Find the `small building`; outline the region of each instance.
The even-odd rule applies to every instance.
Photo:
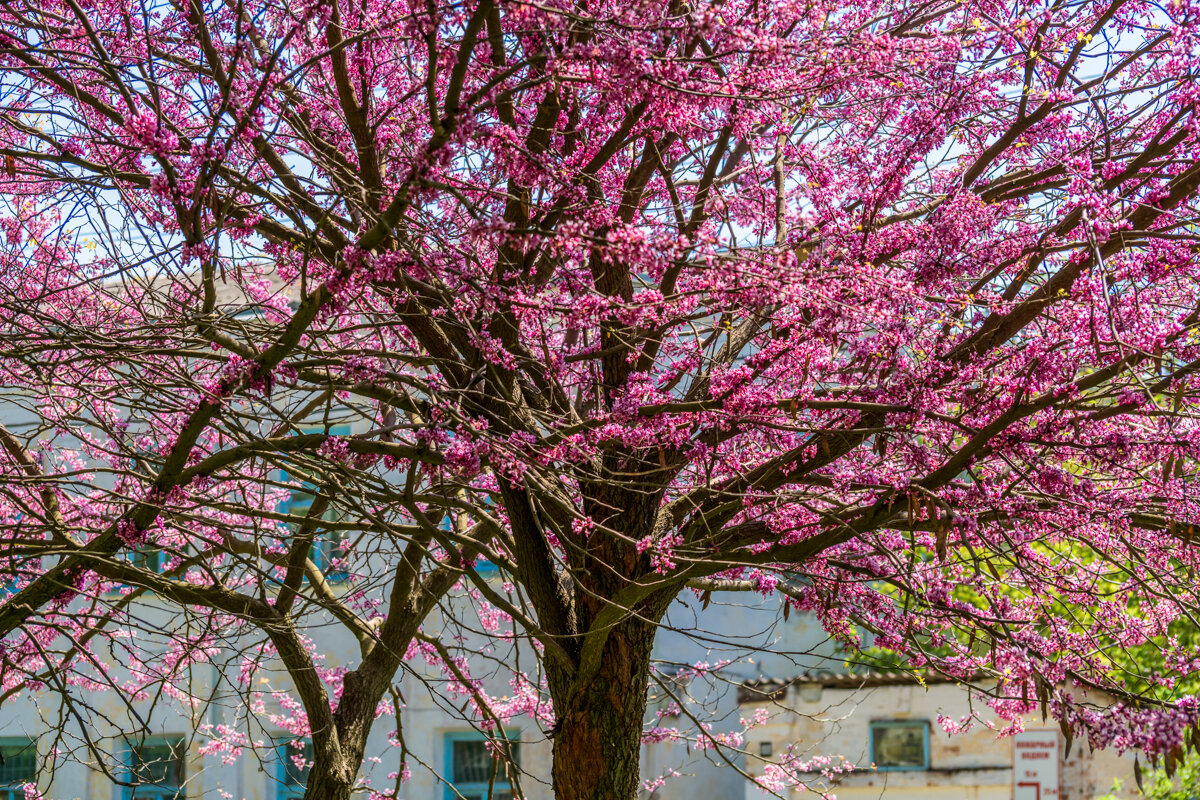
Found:
[[[931,676],[918,678],[906,673],[808,673],[787,681],[764,681],[742,684],[738,697],[742,718],[767,717],[746,735],[746,773],[756,778],[769,774],[768,764],[786,756],[805,761],[824,756],[855,765],[855,769],[825,776],[815,767],[805,775],[808,785],[835,793],[839,800],[1087,800],[1111,793],[1116,779],[1122,783],[1118,797],[1133,797],[1136,791],[1133,773],[1134,755],[1092,750],[1077,740],[1069,752],[1060,729],[1038,716],[1025,719],[1026,732],[1015,737],[997,737],[1001,724],[962,684]],[[939,714],[958,721],[974,711],[983,719],[964,732],[948,735],[939,723]],[[746,781],[745,800],[762,800],[774,796],[797,798],[802,792],[784,788],[773,795],[754,782]]]

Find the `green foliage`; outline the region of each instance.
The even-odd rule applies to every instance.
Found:
[[[1093,565],[1098,573],[1096,595],[1086,602],[1079,594],[1052,593],[1054,613],[1031,622],[1039,631],[1051,618],[1060,629],[1065,623],[1075,633],[1097,637],[1110,678],[1126,691],[1164,703],[1173,703],[1183,696],[1200,694],[1200,673],[1179,674],[1176,666],[1165,659],[1166,652],[1200,652],[1200,630],[1190,617],[1179,618],[1168,625],[1166,636],[1153,637],[1138,644],[1120,643],[1107,636],[1095,634],[1096,621],[1111,611],[1102,607],[1111,602],[1133,617],[1151,617],[1156,610],[1143,608],[1140,598],[1125,597],[1116,589],[1133,569],[1133,563],[1113,563],[1083,542],[1049,544],[1040,542],[1030,545],[1032,550],[1061,563]],[[932,657],[950,657],[958,647],[967,646],[978,655],[990,646],[990,638],[969,620],[961,619],[931,637],[926,631],[909,635],[910,651],[905,654],[870,646],[857,655],[859,666],[882,671],[912,671],[911,653],[916,652]],[[952,547],[950,564],[973,563],[976,570],[988,569],[1000,582],[994,589],[1020,607],[1029,601],[1031,592],[1012,563],[1004,555],[995,555],[984,562],[978,561],[976,552]],[[966,582],[953,589],[952,598],[987,613],[990,602]],[[907,599],[894,587],[880,586],[880,594],[895,596],[897,604]],[[1200,800],[1199,790],[1188,800]],[[1036,590],[1044,595],[1048,590],[1043,586]],[[1096,602],[1098,597],[1105,597],[1106,603]]]
[[[1143,777],[1143,795],[1148,800],[1194,800],[1200,797],[1200,756],[1190,752],[1177,769],[1173,778],[1168,776],[1165,768],[1144,770]],[[1096,800],[1124,800],[1132,793],[1128,791],[1123,792],[1121,782],[1116,780],[1112,791]]]

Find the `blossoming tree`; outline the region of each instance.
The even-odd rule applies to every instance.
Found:
[[[11,400],[40,420],[30,434],[3,433],[5,564],[16,585],[0,609],[7,690],[71,670],[123,609],[114,582],[261,632],[290,670],[316,746],[308,798],[349,797],[373,717],[431,606],[459,580],[538,643],[553,711],[554,790],[560,799],[633,797],[655,625],[680,593],[759,592],[818,615],[829,632],[852,646],[864,630],[917,665],[964,679],[995,678],[991,708],[1013,724],[1040,705],[1072,736],[1176,759],[1193,740],[1200,709],[1171,682],[1200,664],[1172,634],[1194,618],[1200,282],[1196,220],[1200,165],[1197,14],[1191,0],[964,0],[328,2],[6,0],[0,7],[3,287],[0,355]],[[312,600],[356,634],[363,658],[331,688],[322,684],[295,622]],[[345,559],[367,588],[350,605],[327,587],[313,555],[317,530],[356,537]],[[1152,641],[1164,648],[1164,671],[1127,680],[1115,654]],[[315,499],[303,519],[276,512],[282,470],[302,477]],[[310,422],[337,407],[367,424],[350,436]],[[501,594],[471,566],[483,557],[515,585]],[[149,545],[173,554],[164,572],[129,559]],[[1090,688],[1120,699],[1108,710],[1087,704]],[[780,764],[777,784],[797,779],[796,765]]]

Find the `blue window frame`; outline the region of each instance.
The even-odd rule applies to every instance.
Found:
[[[152,545],[144,545],[133,548],[125,548],[119,557],[124,559],[133,566],[159,574],[163,572],[168,559],[168,553],[160,548]],[[119,594],[124,588],[128,588],[127,584],[111,584],[108,590],[109,594]],[[1,796],[0,800],[4,800]]]
[[[488,737],[476,731],[446,733],[444,738],[445,776],[448,782],[445,788],[444,800],[512,800],[512,786],[505,763],[498,763],[487,746]],[[520,762],[519,734],[514,731],[506,731],[504,735],[508,741],[515,768]]]
[[[345,554],[340,541],[332,541],[321,536],[315,543],[310,554],[311,561],[325,574],[326,579],[332,582],[343,582],[349,578],[348,570],[340,567],[331,567],[335,561],[344,558]],[[301,481],[301,485],[292,489],[290,497],[279,506],[279,512],[302,517],[307,513],[315,497],[315,487],[307,481]],[[351,433],[348,425],[331,426],[327,432],[332,436],[347,436]],[[321,517],[327,521],[338,521],[340,517],[335,509],[330,508]],[[290,479],[286,471],[280,471],[280,480],[286,482]],[[315,429],[305,433],[324,433],[324,429]]]
[[[165,562],[165,553],[159,548],[151,546],[142,546],[128,551],[128,560],[133,566],[157,573],[162,573]]]
[[[325,575],[328,581],[339,582],[348,580],[349,574],[344,568],[338,567],[331,568],[334,562],[345,555],[340,543],[331,541],[320,534],[314,543],[309,556],[313,562]],[[306,482],[301,486],[293,489],[289,498],[283,502],[278,510],[282,513],[302,517],[306,515],[314,499],[311,485]],[[330,508],[321,516],[324,521],[338,521],[340,518],[335,509]],[[286,472],[281,472],[281,480],[286,482],[289,478]]]
[[[37,766],[36,741],[28,738],[5,737],[0,739],[0,800],[22,800],[25,796],[22,788],[25,784],[36,782]]]
[[[484,558],[476,561],[474,567],[477,574],[483,577],[495,575],[499,573],[499,567],[489,559]]]
[[[22,566],[17,564],[15,558],[10,558],[7,565],[8,569],[3,577],[0,577],[0,601],[7,599],[9,596],[17,592],[19,583],[22,576]]]
[[[278,742],[276,746],[277,762],[277,786],[274,800],[303,800],[313,759],[313,747],[310,739],[296,739]]]
[[[144,544],[136,547],[123,548],[123,556],[126,561],[135,567],[147,570],[157,574],[163,573],[169,554],[161,548],[151,544]],[[151,456],[149,452],[143,451],[137,456],[129,458],[128,467],[135,472],[139,470],[141,459]],[[121,588],[117,586],[114,590]]]
[[[180,738],[151,738],[139,743],[130,745],[125,752],[125,780],[129,785],[122,787],[122,800],[182,800],[185,796],[186,760],[186,743]]]
[[[20,578],[29,572],[30,559],[22,559],[10,556],[7,562],[7,572],[0,580],[0,600],[3,600],[17,591]],[[23,517],[23,512],[17,511],[14,517],[14,531],[18,530]],[[40,566],[40,556],[35,563]],[[1,793],[0,800],[6,800]]]
[[[878,771],[912,771],[929,769],[929,723],[925,720],[888,720],[870,722],[870,758]]]
[[[498,574],[499,570],[498,566],[490,560],[485,558],[478,558],[474,565],[475,572],[482,577],[489,577]],[[439,527],[444,531],[450,532],[452,529],[452,518],[448,515],[443,517]]]

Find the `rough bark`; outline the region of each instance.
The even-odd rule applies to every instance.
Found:
[[[337,711],[333,715],[332,729],[329,736],[321,737],[314,731],[314,763],[306,786],[305,800],[349,800],[361,768],[368,736],[374,722],[376,705],[384,692],[381,686],[367,686],[359,672],[346,673]],[[317,747],[318,738],[322,740],[323,747]]]
[[[582,485],[584,511],[600,525],[622,531],[622,537],[592,537],[586,543],[586,553],[575,576],[574,610],[579,637],[574,640],[577,665],[569,680],[558,679],[551,669],[549,683],[559,727],[553,745],[552,779],[556,800],[635,800],[640,776],[640,744],[646,708],[651,654],[658,622],[672,592],[645,599],[613,617],[614,602],[630,584],[653,569],[634,543],[650,534],[661,499],[661,488],[649,482],[622,487],[618,482],[604,479]],[[623,470],[652,476],[657,464],[614,453],[604,466],[604,472],[613,476]],[[591,649],[602,640],[598,656]]]
[[[349,764],[347,758],[315,758],[304,797],[307,800],[349,800],[357,773],[357,767]]]
[[[556,700],[559,728],[553,744],[552,782],[556,800],[632,800],[636,797],[640,773],[640,741],[647,701],[650,656],[655,630],[653,623],[631,618],[619,624],[609,635],[598,672],[586,685],[576,687],[568,697]]]

